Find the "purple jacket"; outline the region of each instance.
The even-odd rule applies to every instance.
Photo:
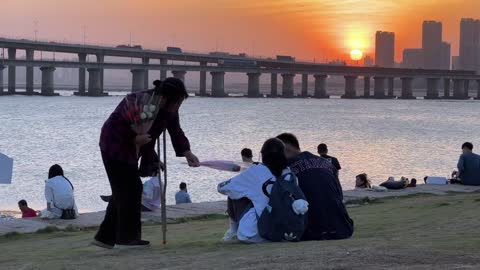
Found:
[[[136,157],[136,150],[134,140],[137,134],[132,129],[129,122],[125,118],[123,114],[126,109],[126,98],[132,98],[152,92],[150,91],[143,91],[130,94],[125,98],[119,104],[103,125],[101,132],[99,145],[103,154],[112,159],[137,166],[139,157]],[[156,140],[166,128],[170,135],[173,146],[177,156],[183,156],[184,152],[190,150],[190,146],[189,142],[180,126],[178,112],[172,113],[160,110],[149,132],[153,141],[141,147],[139,156],[142,156],[142,162],[153,162]]]

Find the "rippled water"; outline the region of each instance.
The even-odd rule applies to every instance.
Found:
[[[303,150],[315,151],[317,143],[323,142],[328,143],[331,154],[337,156],[342,164],[341,179],[344,189],[353,188],[355,174],[367,172],[376,184],[391,175],[422,178],[426,175],[433,174],[445,176],[454,168],[459,155],[461,143],[471,141],[475,144],[480,144],[480,127],[479,122],[480,102],[474,101],[379,100],[303,99],[258,99],[236,98],[219,99],[205,98],[190,98],[181,109],[182,125],[191,142],[193,151],[202,159],[220,159],[239,160],[239,151],[244,147],[251,147],[257,154],[264,140],[281,132],[293,132],[298,136]],[[5,96],[0,98],[0,151],[15,158],[14,179],[12,185],[0,185],[0,209],[14,209],[18,200],[25,199],[38,209],[44,205],[43,190],[49,166],[55,163],[61,164],[76,188],[76,197],[79,208],[86,210],[104,210],[105,204],[99,200],[99,194],[109,194],[110,190],[99,152],[98,143],[99,133],[103,122],[122,97],[95,98],[66,96],[56,97],[39,97]],[[174,193],[181,181],[187,182],[193,201],[206,201],[223,199],[216,191],[216,184],[220,181],[229,178],[232,174],[203,168],[192,169],[183,164],[183,159],[175,157],[169,145],[169,181],[168,202],[174,202]]]

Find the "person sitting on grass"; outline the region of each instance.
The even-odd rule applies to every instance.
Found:
[[[462,146],[462,154],[459,159],[457,166],[458,170],[458,178],[460,179],[460,183],[466,185],[480,185],[480,155],[473,153],[473,144],[469,142],[465,142]]]
[[[47,219],[72,219],[78,217],[78,211],[75,203],[74,192],[74,188],[70,180],[65,177],[62,167],[55,163],[49,170],[48,179],[45,183],[45,196],[47,203],[47,209],[41,212],[41,217]]]
[[[175,195],[176,204],[181,204],[192,203],[190,196],[188,193],[187,188],[187,184],[183,182],[181,184],[180,182],[179,189],[180,189]]]
[[[22,218],[30,218],[35,217],[37,216],[36,211],[28,207],[26,200],[21,199],[18,203],[19,209],[21,210],[22,214]]]
[[[299,185],[305,196],[309,205],[308,218],[308,223],[304,234],[301,240],[323,240],[344,239],[352,237],[354,227],[353,221],[349,216],[346,208],[343,202],[343,194],[341,185],[337,177],[337,169],[326,159],[308,152],[302,152],[296,136],[290,133],[284,133],[277,136],[286,146],[285,154],[288,160],[288,165],[298,179]]]
[[[356,176],[356,185],[355,187],[359,189],[371,189],[372,187],[371,182],[368,178],[367,174],[365,173],[363,173]]]
[[[237,213],[239,217],[230,216],[231,219],[239,219],[238,231],[236,233],[237,239],[244,242],[255,243],[259,243],[265,241],[259,234],[258,227],[258,219],[269,202],[269,198],[264,193],[262,188],[265,182],[276,179],[290,173],[285,156],[285,146],[281,141],[275,138],[271,138],[264,142],[261,152],[262,156],[262,163],[251,167],[229,180],[219,184],[217,188],[219,193],[226,195],[231,199],[236,200],[243,198],[251,200],[252,204],[244,209],[237,209]],[[271,184],[266,189],[271,193]]]

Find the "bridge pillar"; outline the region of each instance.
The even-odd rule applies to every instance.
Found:
[[[401,95],[400,99],[415,99],[415,97],[413,95],[413,78],[411,77],[402,77],[401,80],[402,84]]]
[[[451,79],[449,78],[445,78],[444,81],[444,97],[442,98],[450,98]]]
[[[144,69],[133,69],[131,70],[132,76],[132,92],[142,91],[148,88],[145,84],[145,80],[146,72],[148,72]]]
[[[370,98],[370,91],[371,85],[370,87],[371,80],[370,76],[364,76],[364,96],[362,97],[366,98]]]
[[[374,79],[374,98],[385,98],[385,77],[379,77],[375,76]]]
[[[261,73],[247,73],[248,79],[248,97],[260,97],[260,77]]]
[[[465,81],[464,79],[464,94],[466,99],[469,99],[469,92],[470,80],[466,79]]]
[[[317,98],[329,98],[328,94],[327,96],[326,85],[326,80],[328,76],[324,74],[315,74],[314,76],[315,82],[315,86],[314,97]]]
[[[308,79],[309,75],[307,74],[302,74],[302,89],[301,96],[305,98],[308,97]]]
[[[387,81],[388,81],[388,97],[391,98],[395,98],[394,95],[394,79],[393,77],[389,77]]]
[[[278,95],[277,87],[278,81],[278,74],[276,73],[271,73],[271,92],[270,96],[273,97],[277,97]]]
[[[160,73],[160,78],[161,80],[165,80],[167,77],[167,70],[161,70]],[[167,65],[168,63],[168,59],[164,58],[160,58],[160,64],[163,65]]]
[[[474,99],[480,99],[480,80],[476,80],[477,86],[477,97]],[[0,73],[1,71],[1,66],[0,68]]]
[[[173,70],[175,71],[171,71],[174,78],[180,79],[183,82],[185,82],[185,77],[186,71],[181,71]]]
[[[427,93],[425,97],[425,99],[438,99],[439,97],[438,86],[439,78],[427,78]]]
[[[99,96],[103,95],[102,80],[102,73],[103,69],[99,68],[88,68],[87,70],[89,74],[88,87],[88,95],[91,96]]]
[[[144,89],[148,89],[149,87],[149,72],[148,68],[145,68],[144,83]],[[142,60],[142,64],[147,65],[149,64],[150,60],[151,59],[147,57],[143,57]]]
[[[3,73],[3,71],[5,67],[2,65],[0,65],[0,95],[2,95],[4,91]]]
[[[227,96],[225,92],[224,85],[224,80],[225,72],[221,71],[212,71],[214,72],[210,72],[212,77],[212,91],[211,96],[214,97],[223,97]]]
[[[453,99],[465,99],[465,93],[464,80],[462,79],[454,79],[453,94]]]
[[[34,93],[34,67],[32,66],[27,66],[26,69],[26,94],[29,95],[33,95]],[[26,49],[26,60],[29,61],[33,61],[34,59],[34,50],[32,49]]]
[[[282,74],[282,96],[285,98],[293,98],[294,96],[294,80],[295,74]]]
[[[199,95],[202,96],[206,96],[207,94],[206,90],[207,72],[205,71],[200,71],[200,80]],[[206,67],[207,66],[207,62],[200,62],[200,66],[202,67]]]
[[[54,94],[54,74],[55,68],[53,67],[41,67],[40,69],[42,73],[42,78],[41,95],[46,96],[53,96]]]
[[[104,69],[102,68],[100,68],[100,86],[101,92],[103,92],[104,84]],[[102,54],[98,54],[96,55],[97,61],[97,63],[104,63],[104,55]],[[91,93],[88,94],[91,95]]]
[[[15,65],[9,65],[8,70],[8,94],[15,94],[16,90],[16,69]],[[16,49],[14,48],[8,48],[8,59],[11,60],[15,60],[16,58]]]
[[[356,98],[356,82],[357,76],[344,76],[345,80],[345,94],[341,97],[344,98]]]
[[[78,83],[78,92],[75,92],[74,95],[78,95],[82,96],[85,95],[86,89],[86,69],[84,68],[79,68]],[[86,53],[79,53],[78,55],[78,59],[79,63],[86,63],[87,55]]]

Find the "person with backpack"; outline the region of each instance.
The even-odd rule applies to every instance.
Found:
[[[276,191],[273,183],[277,181],[285,181],[296,186],[296,179],[287,166],[287,161],[285,155],[285,146],[280,140],[273,138],[267,140],[263,145],[261,152],[262,156],[262,163],[257,165],[252,166],[240,174],[229,180],[218,185],[218,191],[222,194],[226,195],[231,199],[236,200],[242,198],[246,198],[252,201],[252,205],[243,210],[244,214],[240,218],[237,234],[238,240],[251,243],[258,243],[274,239],[265,239],[266,234],[260,230],[261,228],[258,223],[259,219],[262,218],[264,211],[273,210],[269,203],[272,199],[267,196],[273,196],[272,192]],[[290,202],[289,208],[283,210],[286,212],[293,212]],[[288,231],[287,238],[293,239],[295,236]],[[283,220],[283,222],[288,224],[288,220]],[[307,210],[303,209],[303,216]],[[283,236],[287,232],[281,232]]]
[[[63,169],[60,165],[56,164],[51,166],[49,170],[48,179],[45,183],[45,196],[47,204],[47,209],[41,212],[41,217],[48,219],[75,219],[78,215],[78,210],[75,203],[74,194],[74,188],[71,182],[64,175]]]
[[[288,133],[284,133],[277,136],[285,145],[285,153],[288,160],[287,164],[298,179],[299,185],[305,196],[309,204],[308,221],[302,240],[323,240],[344,239],[349,238],[353,235],[354,225],[353,221],[349,216],[343,201],[343,194],[341,185],[336,176],[337,169],[326,159],[313,154],[309,152],[302,152],[298,141],[295,135]]]

